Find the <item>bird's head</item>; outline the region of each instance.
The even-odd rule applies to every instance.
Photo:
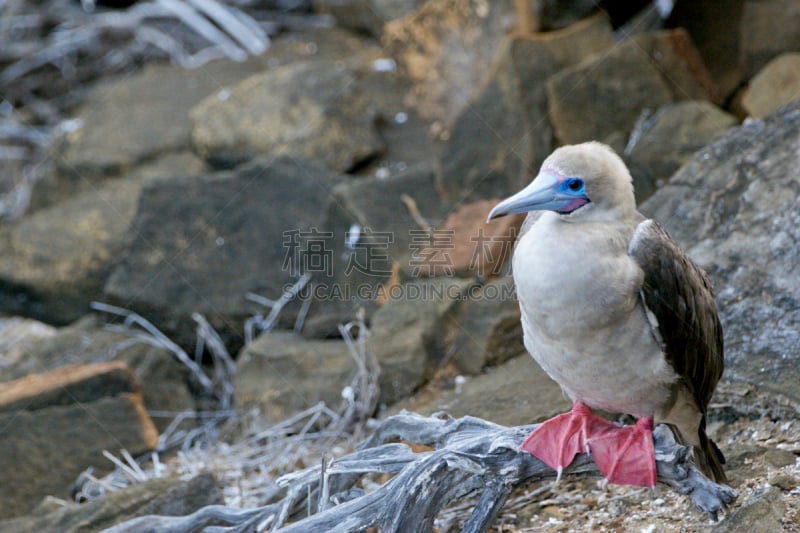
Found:
[[[496,205],[489,214],[487,221],[501,216],[537,210],[548,210],[559,214],[564,220],[617,220],[635,214],[635,202],[631,175],[621,158],[607,145],[596,142],[589,142],[557,148],[543,163],[540,172],[527,187]]]

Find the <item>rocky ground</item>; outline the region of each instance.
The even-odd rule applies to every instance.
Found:
[[[672,489],[604,488],[591,479],[536,483],[512,494],[494,528],[498,531],[800,531],[800,282],[795,267],[800,257],[800,3],[783,1],[675,2],[669,14],[648,3],[531,1],[523,12],[519,2],[460,0],[269,2],[242,4],[241,11],[196,12],[229,33],[223,35],[151,6],[83,11],[79,5],[51,0],[49,19],[23,0],[0,6],[0,44],[0,83],[0,471],[0,529],[11,531],[97,531],[142,515],[186,516],[211,504],[248,509],[285,497],[276,477],[349,452],[381,419],[405,409],[427,415],[439,411],[515,426],[540,421],[569,407],[559,389],[524,352],[508,261],[521,218],[484,222],[494,203],[527,183],[542,161],[558,145],[597,139],[614,146],[632,170],[641,211],[661,222],[712,277],[725,334],[727,370],[710,408],[710,431],[728,458],[727,472],[740,497],[722,521],[712,522]],[[437,521],[439,531],[456,530],[467,515],[469,501],[454,503]],[[387,480],[376,477],[361,487],[369,491]]]
[[[775,421],[765,418],[753,419],[741,418],[729,424],[717,424],[712,431],[713,438],[725,448],[731,485],[737,488],[739,499],[730,516],[721,522],[712,521],[704,513],[688,509],[686,499],[670,489],[658,487],[654,490],[623,487],[604,487],[598,480],[584,480],[553,485],[549,482],[533,486],[525,493],[518,495],[508,506],[508,510],[498,526],[497,531],[533,531],[550,532],[573,531],[642,531],[663,532],[700,531],[731,532],[748,530],[761,532],[778,531],[794,532],[800,530],[800,501],[798,497],[796,456],[800,437],[797,420]]]

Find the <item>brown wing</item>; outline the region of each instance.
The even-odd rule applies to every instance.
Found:
[[[723,371],[723,335],[714,300],[711,284],[705,272],[692,262],[661,226],[653,220],[645,220],[637,226],[628,250],[629,255],[637,262],[644,272],[642,295],[647,308],[651,311],[657,320],[667,359],[683,382],[689,386],[703,416]]]

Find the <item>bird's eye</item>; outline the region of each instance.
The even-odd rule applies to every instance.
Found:
[[[578,178],[570,178],[567,183],[567,187],[572,191],[577,191],[581,190],[584,185],[584,181]]]

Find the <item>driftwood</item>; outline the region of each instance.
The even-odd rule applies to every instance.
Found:
[[[286,475],[278,482],[287,488],[283,500],[255,509],[243,510],[220,506],[206,507],[186,517],[144,516],[118,525],[107,531],[116,533],[146,530],[171,531],[198,530],[220,532],[281,531],[285,533],[315,531],[347,532],[377,526],[384,532],[428,531],[433,528],[435,518],[445,506],[472,494],[478,497],[471,514],[461,530],[467,532],[487,531],[513,490],[531,481],[555,478],[555,472],[531,455],[517,449],[534,425],[509,428],[469,416],[458,419],[427,417],[404,412],[383,421],[355,452],[321,466]],[[736,492],[705,477],[694,465],[688,448],[676,443],[670,430],[664,426],[656,426],[654,433],[658,481],[686,495],[696,507],[715,518],[737,498]],[[589,456],[581,455],[563,473],[568,476],[600,476],[599,472]],[[362,476],[373,473],[397,474],[374,492],[366,493],[355,486]],[[429,447],[431,451],[416,452],[399,440]],[[289,518],[297,521],[286,525]]]

